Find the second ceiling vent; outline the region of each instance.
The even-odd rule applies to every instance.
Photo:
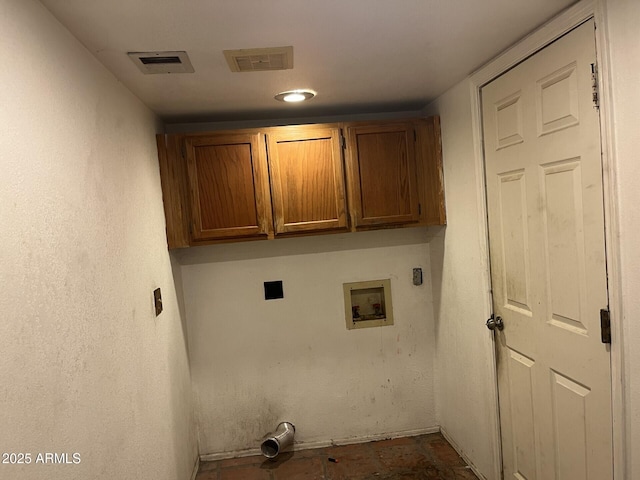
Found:
[[[278,47],[247,49],[233,50],[224,50],[223,52],[232,72],[250,72],[261,71],[284,70],[293,68],[293,46],[287,46],[285,47]]]

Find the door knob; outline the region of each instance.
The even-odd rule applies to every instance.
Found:
[[[490,318],[486,321],[486,325],[488,329],[493,330],[497,330],[502,331],[504,327],[504,325],[503,320],[501,316],[495,316],[492,314]]]

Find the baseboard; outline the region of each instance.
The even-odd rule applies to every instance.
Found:
[[[473,463],[468,457],[465,453],[448,434],[444,428],[440,427],[440,431],[443,436],[452,446],[474,473],[480,480],[487,480],[485,476],[479,472]]]
[[[300,442],[294,443],[292,451],[296,451],[334,446],[338,446],[397,438],[415,436],[436,433],[440,432],[440,426],[434,426],[426,428],[410,430],[390,432],[372,435],[347,437],[346,438],[332,439],[324,441]],[[200,454],[200,461],[214,461],[223,459],[243,457],[257,455],[261,454],[260,448],[257,448],[216,453]]]

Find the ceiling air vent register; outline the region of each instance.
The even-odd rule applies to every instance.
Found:
[[[129,57],[144,74],[190,73],[194,73],[194,69],[185,51],[161,51],[157,52],[128,52]]]
[[[287,46],[285,47],[278,47],[247,49],[233,50],[224,50],[223,53],[232,72],[245,72],[268,71],[293,69],[293,46]]]

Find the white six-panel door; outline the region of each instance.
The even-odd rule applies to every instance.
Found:
[[[612,437],[610,353],[607,346],[601,342],[600,309],[607,307],[601,156],[598,113],[592,102],[591,64],[596,62],[593,21],[588,21],[483,88],[482,93],[484,140],[494,312],[504,320],[504,331],[496,331],[499,392],[504,478],[523,480],[607,480],[612,478]]]

